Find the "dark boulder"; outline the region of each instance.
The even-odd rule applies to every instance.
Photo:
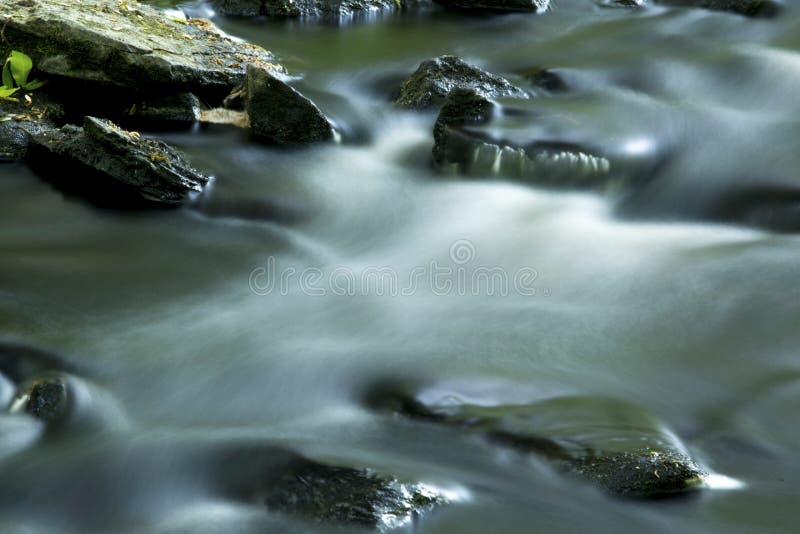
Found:
[[[72,188],[78,188],[90,195],[97,192],[101,197],[106,193],[113,197],[107,200],[149,205],[174,206],[182,204],[193,194],[201,192],[209,178],[190,166],[182,154],[163,142],[141,137],[138,133],[123,130],[109,121],[86,116],[83,128],[69,125],[57,130],[48,130],[33,136],[28,161],[38,170],[43,170],[53,182],[65,182]],[[66,172],[65,163],[73,172]]]
[[[411,76],[404,81],[394,104],[404,108],[419,109],[440,105],[454,89],[470,89],[479,95],[489,98],[501,98],[505,97],[522,98],[529,97],[524,91],[503,78],[485,71],[469,64],[457,57],[447,55],[423,62]]]
[[[451,9],[472,11],[519,12],[531,12],[538,13],[546,11],[549,8],[550,0],[433,0],[437,3],[447,8]]]
[[[250,65],[247,70],[245,106],[253,134],[258,138],[268,142],[285,145],[295,145],[334,140],[335,130],[328,118],[322,113],[316,105],[282,80],[266,69]]]

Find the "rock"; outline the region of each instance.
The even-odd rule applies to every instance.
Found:
[[[129,111],[129,116],[138,121],[143,122],[149,125],[168,124],[189,125],[200,121],[200,103],[197,97],[191,93],[179,93],[179,94],[162,97],[158,97],[134,104]]]
[[[526,70],[520,74],[529,81],[536,87],[550,93],[559,93],[567,91],[568,87],[561,76],[553,70],[537,66]]]
[[[701,8],[718,11],[725,11],[753,17],[760,16],[774,16],[781,10],[781,4],[773,0],[658,0],[660,4],[683,7],[692,7]]]
[[[310,17],[346,17],[364,13],[379,11],[396,11],[411,4],[415,5],[427,3],[423,0],[278,0],[213,0],[212,4],[219,13],[226,15],[244,17],[263,16],[279,18]]]
[[[511,97],[516,98],[528,98],[527,94],[521,89],[514,86],[504,78],[494,75],[469,64],[454,56],[443,56],[423,62],[415,72],[402,84],[399,94],[394,103],[402,108],[422,109],[440,105],[454,89],[470,89],[479,95],[489,98]]]
[[[592,481],[613,495],[624,497],[652,498],[688,492],[702,487],[706,474],[690,456],[672,432],[656,419],[638,407],[616,399],[577,396],[553,398],[522,405],[480,405],[458,402],[458,396],[449,391],[435,395],[442,401],[429,400],[432,396],[430,391],[410,393],[404,387],[382,386],[368,394],[368,403],[372,406],[432,423],[448,425],[481,434],[491,441],[526,454],[535,454],[546,459],[562,472]]]
[[[21,384],[8,410],[12,414],[27,414],[45,423],[49,432],[115,430],[127,428],[128,422],[120,405],[109,393],[79,377],[64,373],[55,373],[41,376]]]
[[[276,73],[284,70],[270,53],[256,46],[231,39],[223,34],[206,19],[179,20],[170,18],[157,9],[128,0],[0,0],[0,24],[5,32],[0,51],[3,58],[11,48],[27,53],[38,70],[49,75],[96,85],[120,86],[147,94],[167,88],[170,93],[186,91],[203,93],[228,91],[243,81],[246,65],[253,63]]]
[[[550,0],[433,0],[437,3],[447,8],[461,10],[491,11],[502,12],[529,12],[540,13],[545,11],[549,8]]]
[[[11,413],[23,411],[47,423],[53,423],[64,418],[69,409],[71,398],[67,391],[67,386],[64,380],[58,377],[35,380],[12,402]]]
[[[39,93],[27,96],[32,100],[28,106],[24,95],[19,97],[21,102],[0,101],[0,161],[15,161],[24,159],[28,149],[31,135],[39,133],[45,130],[54,128],[57,121],[63,120],[63,110],[61,106]]]
[[[548,138],[528,140],[531,135],[522,118],[531,114],[523,110],[505,109],[470,90],[455,90],[443,106],[434,127],[433,161],[442,172],[468,177],[488,178],[500,177],[552,188],[627,192],[653,175],[653,169],[662,163],[663,156],[654,157],[650,154],[630,155],[620,148],[619,153],[607,154],[599,149],[569,141],[561,141]],[[506,129],[495,123],[508,124],[502,120],[508,113],[520,130]]]
[[[285,471],[272,480],[262,499],[268,509],[300,517],[306,520],[327,524],[337,524],[382,531],[390,530],[407,523],[412,519],[428,512],[445,501],[441,496],[422,485],[403,484],[392,478],[378,475],[370,471],[350,468],[325,465],[303,459],[299,459],[290,463]]]
[[[192,194],[201,192],[209,178],[193,168],[178,151],[160,141],[143,138],[137,133],[123,130],[109,121],[86,116],[83,128],[67,125],[58,130],[47,130],[32,137],[34,156],[28,158],[31,164],[47,173],[51,178],[66,179],[71,187],[80,188],[88,194],[99,193],[101,197],[107,193],[116,200],[138,204],[173,206],[182,204]],[[62,164],[70,164],[82,170],[73,173],[65,172]]]
[[[286,145],[305,144],[335,139],[335,131],[332,124],[323,114],[316,105],[282,80],[274,76],[269,70],[250,65],[247,70],[245,107],[249,118],[253,134],[258,138],[269,142]]]
[[[488,100],[471,89],[457,88],[451,92],[449,97],[442,108],[434,126],[434,143],[433,154],[435,163],[441,167],[454,164],[466,165],[468,157],[472,157],[477,142],[473,136],[464,130],[465,126],[486,124],[490,121],[496,107]]]

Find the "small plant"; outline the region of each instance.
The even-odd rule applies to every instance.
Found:
[[[27,91],[33,91],[43,86],[46,82],[38,80],[28,81],[28,77],[31,71],[33,66],[31,58],[24,53],[14,50],[5,61],[2,70],[2,86],[0,86],[0,100],[5,100],[18,101],[18,99],[11,96],[20,90]]]

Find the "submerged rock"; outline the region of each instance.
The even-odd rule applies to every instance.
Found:
[[[778,13],[780,9],[780,4],[774,0],[658,0],[658,3],[666,5],[685,7],[693,7],[719,11],[725,11],[753,17],[760,16],[772,16]]]
[[[336,137],[334,127],[316,105],[282,80],[276,77],[269,70],[250,65],[247,70],[245,106],[253,134],[258,138],[271,142],[284,145],[303,144],[332,140]]]
[[[2,57],[12,48],[27,53],[39,71],[50,75],[83,82],[119,86],[144,92],[166,87],[173,93],[177,90],[209,92],[229,90],[243,80],[246,65],[254,64],[273,71],[284,71],[270,53],[259,47],[231,39],[223,34],[209,21],[201,19],[182,20],[169,18],[163,12],[149,6],[128,0],[0,0],[0,24],[3,28]]]
[[[560,93],[568,90],[568,86],[561,76],[556,71],[542,67],[536,66],[528,69],[520,74],[533,84],[536,88],[541,89],[549,93]]]
[[[434,142],[433,154],[435,163],[440,166],[462,163],[466,163],[465,158],[471,157],[476,145],[476,139],[463,128],[470,126],[486,124],[490,121],[495,110],[495,106],[489,100],[470,89],[457,88],[453,90],[441,110],[433,129]]]
[[[370,393],[368,401],[372,406],[434,423],[454,426],[484,435],[489,440],[524,453],[532,453],[546,459],[562,472],[590,480],[614,495],[623,497],[654,498],[696,490],[702,486],[705,473],[691,457],[675,435],[655,418],[636,406],[620,400],[597,397],[560,397],[522,405],[479,405],[460,402],[450,392],[441,395],[441,402],[426,400],[431,396],[408,393],[402,388],[388,387]]]
[[[377,11],[395,11],[407,6],[423,4],[426,0],[212,0],[212,4],[218,12],[225,15],[242,17],[263,16],[279,18],[310,17],[342,17]]]
[[[137,133],[123,130],[109,121],[86,116],[83,128],[68,125],[56,130],[47,130],[32,137],[34,157],[28,158],[31,164],[47,173],[48,177],[57,181],[68,180],[69,187],[84,189],[87,194],[97,193],[110,195],[107,200],[122,200],[133,204],[144,203],[168,206],[174,206],[185,202],[192,193],[199,193],[208,181],[208,177],[191,167],[182,154],[161,141],[144,138]],[[66,172],[63,163],[77,167],[74,173]]]
[[[433,159],[436,166],[443,172],[468,177],[500,177],[552,188],[591,190],[615,190],[626,189],[652,176],[652,169],[661,164],[661,158],[654,158],[649,154],[636,155],[620,154],[607,154],[598,149],[568,141],[560,141],[549,138],[526,140],[531,135],[523,128],[521,135],[515,130],[506,130],[496,123],[507,113],[513,114],[515,124],[520,125],[527,113],[504,109],[472,91],[456,89],[450,96],[442,108],[434,127]]]
[[[536,13],[544,12],[549,8],[550,0],[433,0],[437,3],[447,8],[462,10],[493,11],[504,12],[526,12],[528,11]]]
[[[469,64],[457,57],[445,55],[422,63],[416,71],[402,83],[399,94],[395,100],[395,104],[403,108],[420,109],[440,105],[454,89],[469,89],[484,97],[491,98],[511,97],[516,98],[529,98],[526,93],[503,78],[487,72]]]

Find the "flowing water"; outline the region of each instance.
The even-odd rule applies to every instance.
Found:
[[[296,83],[338,122],[345,136],[341,144],[288,151],[249,143],[243,133],[219,127],[157,134],[186,151],[194,164],[216,178],[196,207],[174,211],[128,212],[105,210],[61,193],[19,164],[0,168],[0,326],[5,339],[47,348],[73,361],[115,397],[126,414],[128,430],[34,448],[3,464],[3,531],[297,532],[306,528],[255,507],[220,500],[194,475],[211,443],[263,441],[327,461],[372,468],[457,491],[462,497],[419,523],[418,532],[795,532],[800,500],[800,358],[800,238],[720,221],[719,207],[729,195],[763,190],[800,191],[800,12],[791,5],[776,19],[753,19],[701,10],[652,8],[641,11],[599,8],[589,1],[561,0],[544,15],[462,16],[433,11],[382,16],[343,25],[215,19],[225,31],[275,51],[301,79]],[[488,402],[511,403],[569,394],[608,395],[633,402],[663,419],[709,469],[743,482],[738,489],[705,491],[699,498],[652,502],[616,500],[533,461],[525,467],[472,436],[372,412],[361,404],[361,393],[377,380],[408,376],[453,384]],[[420,61],[445,53],[459,55],[535,92],[518,73],[535,66],[554,67],[574,90],[562,95],[539,94],[525,104],[532,119],[520,128],[636,154],[667,154],[665,165],[635,197],[547,190],[490,176],[467,180],[442,176],[429,166],[434,114],[393,110],[387,96]],[[508,286],[471,283],[482,267],[507,278]]]

